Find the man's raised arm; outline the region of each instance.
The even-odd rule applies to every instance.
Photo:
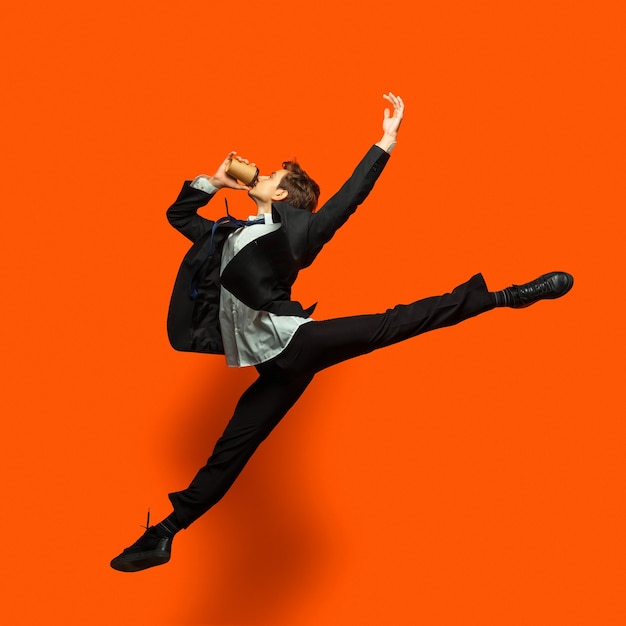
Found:
[[[404,115],[404,104],[401,98],[391,93],[382,96],[393,105],[393,115],[387,107],[384,112],[383,126],[383,138],[372,147],[358,165],[351,176],[336,194],[331,197],[312,217],[309,232],[309,247],[307,265],[313,260],[322,247],[347,220],[356,209],[366,198],[370,192],[389,158],[389,154],[396,145],[399,128]]]

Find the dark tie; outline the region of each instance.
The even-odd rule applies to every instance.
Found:
[[[231,216],[229,210],[227,199],[225,197],[226,213],[227,215],[216,220],[211,230],[210,242],[208,255],[194,274],[192,278],[189,293],[191,299],[194,300],[198,297],[198,291],[197,287],[201,271],[209,260],[215,253],[215,242],[214,238],[216,230],[219,226],[226,225],[233,228],[238,228],[256,224],[266,223],[264,217],[258,217],[252,220],[240,220]]]

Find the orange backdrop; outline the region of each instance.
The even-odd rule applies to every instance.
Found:
[[[3,277],[3,609],[7,624],[66,624],[469,625],[626,624],[623,366],[624,53],[622,3],[598,0],[503,2],[453,0],[435,3],[339,2],[244,4],[240,10],[211,3],[25,1],[3,9],[2,267]],[[577,283],[568,297],[522,311],[502,310],[324,371],[251,462],[234,488],[213,511],[176,538],[171,564],[131,576],[112,571],[108,561],[139,535],[148,505],[157,519],[170,511],[166,493],[184,487],[207,456],[253,372],[228,370],[221,357],[176,353],[167,344],[165,324],[169,293],[187,242],[168,226],[164,214],[184,179],[213,169],[232,148],[269,170],[295,155],[322,185],[323,200],[336,190],[380,131],[384,91],[402,94],[408,107],[398,146],[373,195],[298,282],[295,295],[307,305],[318,300],[317,319],[368,312],[446,291],[480,270],[494,290],[557,268],[573,272]],[[246,195],[228,192],[234,214],[247,215]],[[414,221],[412,228],[384,227],[397,219]],[[390,233],[373,249],[372,229]],[[206,215],[222,214],[217,202]]]

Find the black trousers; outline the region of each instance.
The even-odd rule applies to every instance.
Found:
[[[169,495],[178,521],[185,528],[207,511],[224,496],[256,449],[300,397],[316,373],[335,364],[435,329],[453,325],[494,308],[494,298],[488,291],[482,276],[478,274],[449,293],[420,300],[408,305],[398,305],[384,313],[309,322],[299,328],[285,350],[275,358],[258,366],[259,377],[243,394],[236,407],[234,414],[205,466],[201,468],[187,489]]]

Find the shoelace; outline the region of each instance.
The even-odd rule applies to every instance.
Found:
[[[552,286],[549,280],[544,280],[536,284],[530,284],[530,285],[521,287],[517,286],[517,287],[521,296],[530,296],[539,295],[548,292],[552,290]]]

